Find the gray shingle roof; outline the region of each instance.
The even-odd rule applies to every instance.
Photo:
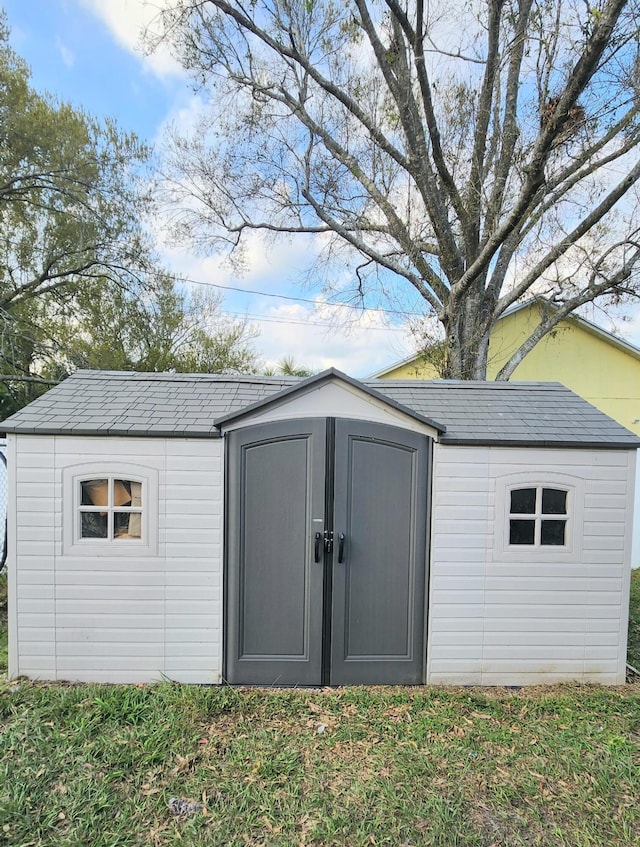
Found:
[[[297,380],[289,378],[253,378],[217,375],[163,374],[98,371],[79,371],[12,416],[0,426],[7,432],[40,434],[135,435],[194,437],[219,436],[214,421],[222,415],[281,390]]]
[[[330,371],[306,380],[293,378],[189,374],[145,374],[97,371],[79,371],[0,425],[7,433],[199,437],[217,437],[216,421],[261,402],[266,402],[280,391],[297,386],[304,387],[327,377],[345,378],[337,372]],[[443,431],[441,443],[514,446],[597,447],[638,448],[640,439],[569,390],[557,383],[496,383],[488,382],[368,380],[361,385],[384,396],[422,421],[427,419]]]
[[[505,446],[530,445],[561,447],[640,447],[640,438],[559,383],[450,381],[373,380],[365,382],[402,404],[445,424],[447,432],[441,437],[442,444],[479,444]]]

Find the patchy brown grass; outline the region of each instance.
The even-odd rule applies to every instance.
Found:
[[[640,825],[636,796],[640,775],[640,685],[609,689],[586,686],[562,686],[514,691],[502,689],[360,688],[297,691],[159,686],[76,686],[23,684],[16,690],[3,690],[1,726],[4,755],[0,780],[0,839],[11,845],[168,845],[371,845],[470,845],[502,847],[517,845],[618,845],[639,843]],[[173,796],[205,804],[203,811],[183,819],[170,816],[168,802]]]

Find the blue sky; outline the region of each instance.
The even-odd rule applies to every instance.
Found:
[[[12,45],[31,67],[33,85],[98,116],[115,118],[123,130],[133,131],[149,143],[158,142],[167,123],[187,118],[197,102],[182,71],[167,53],[146,57],[138,47],[141,27],[153,20],[155,0],[3,0],[12,34]],[[389,327],[384,315],[373,310],[362,315],[324,305],[320,292],[298,283],[307,263],[310,245],[303,240],[266,246],[257,236],[248,251],[248,267],[241,277],[236,275],[217,257],[199,258],[177,248],[162,247],[164,258],[173,271],[199,281],[274,294],[300,296],[317,300],[317,305],[228,291],[224,300],[224,309],[233,315],[246,315],[261,330],[255,346],[265,362],[273,363],[287,355],[315,370],[333,365],[355,376],[367,375],[409,354],[412,340],[401,326]],[[632,320],[609,322],[598,312],[584,315],[640,345],[640,314],[635,309]]]
[[[105,115],[116,117],[124,127],[135,132],[144,138],[151,139],[183,86],[181,79],[168,74],[161,78],[150,70],[134,53],[117,44],[112,33],[105,24],[92,10],[92,5],[78,0],[3,0],[12,32],[12,43],[17,52],[24,57],[31,67],[33,85],[40,90],[48,90],[55,95],[100,116]]]

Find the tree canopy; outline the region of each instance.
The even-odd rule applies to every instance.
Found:
[[[211,293],[192,293],[178,288],[171,277],[162,274],[136,298],[119,288],[106,285],[102,282],[82,290],[72,309],[57,317],[54,323],[68,370],[80,368],[161,372],[166,371],[218,373],[223,371],[244,373],[256,371],[258,357],[250,344],[256,333],[245,320],[227,318],[221,313],[221,297]]]
[[[81,280],[109,278],[124,284],[138,280],[148,268],[149,251],[140,226],[140,217],[149,201],[138,178],[150,152],[132,135],[123,133],[111,122],[102,123],[78,109],[31,88],[29,69],[8,45],[8,30],[0,17],[0,309],[6,310],[32,299],[57,292],[62,294]]]
[[[637,295],[640,230],[638,197],[640,122],[639,1],[635,0],[477,0],[472,3],[414,0],[174,0],[164,14],[164,35],[192,76],[207,107],[192,134],[172,133],[165,186],[178,234],[204,250],[240,251],[247,236],[257,230],[276,235],[316,234],[327,256],[349,256],[355,295],[402,286],[420,296],[420,315],[437,317],[444,331],[443,376],[485,378],[490,329],[511,305],[529,294],[545,295],[555,306],[498,375],[506,379],[529,349],[571,311],[590,301],[617,302]]]

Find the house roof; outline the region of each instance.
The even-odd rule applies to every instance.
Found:
[[[77,372],[8,419],[3,425],[4,431],[38,434],[119,435],[206,437],[220,435],[214,423],[216,418],[232,410],[241,408],[298,381],[294,378],[258,378],[219,375],[94,371],[86,370]]]
[[[329,378],[349,384],[438,429],[443,444],[517,446],[639,448],[640,439],[559,383],[512,383],[397,380],[368,380],[361,383],[332,370],[310,379],[191,374],[157,374],[93,371],[79,371],[7,420],[0,427],[7,433],[46,435],[99,435],[167,437],[217,437],[222,424],[234,413],[254,409],[264,400],[285,399]]]
[[[376,380],[380,392],[420,412],[428,408],[429,414],[446,425],[446,432],[440,440],[447,444],[478,444],[498,446],[602,447],[640,447],[640,439],[632,433],[560,383],[550,382],[500,382],[437,380],[430,381],[408,380]]]
[[[576,313],[571,313],[561,319],[579,327],[592,335],[634,357],[640,361],[640,348],[620,337],[600,327]],[[555,309],[556,307],[541,296],[530,298],[520,303],[515,304],[508,308],[499,319],[498,322],[534,305],[538,304],[543,308]],[[369,379],[381,378],[386,374],[411,363],[417,360],[421,356],[418,351],[387,366],[371,375]]]

